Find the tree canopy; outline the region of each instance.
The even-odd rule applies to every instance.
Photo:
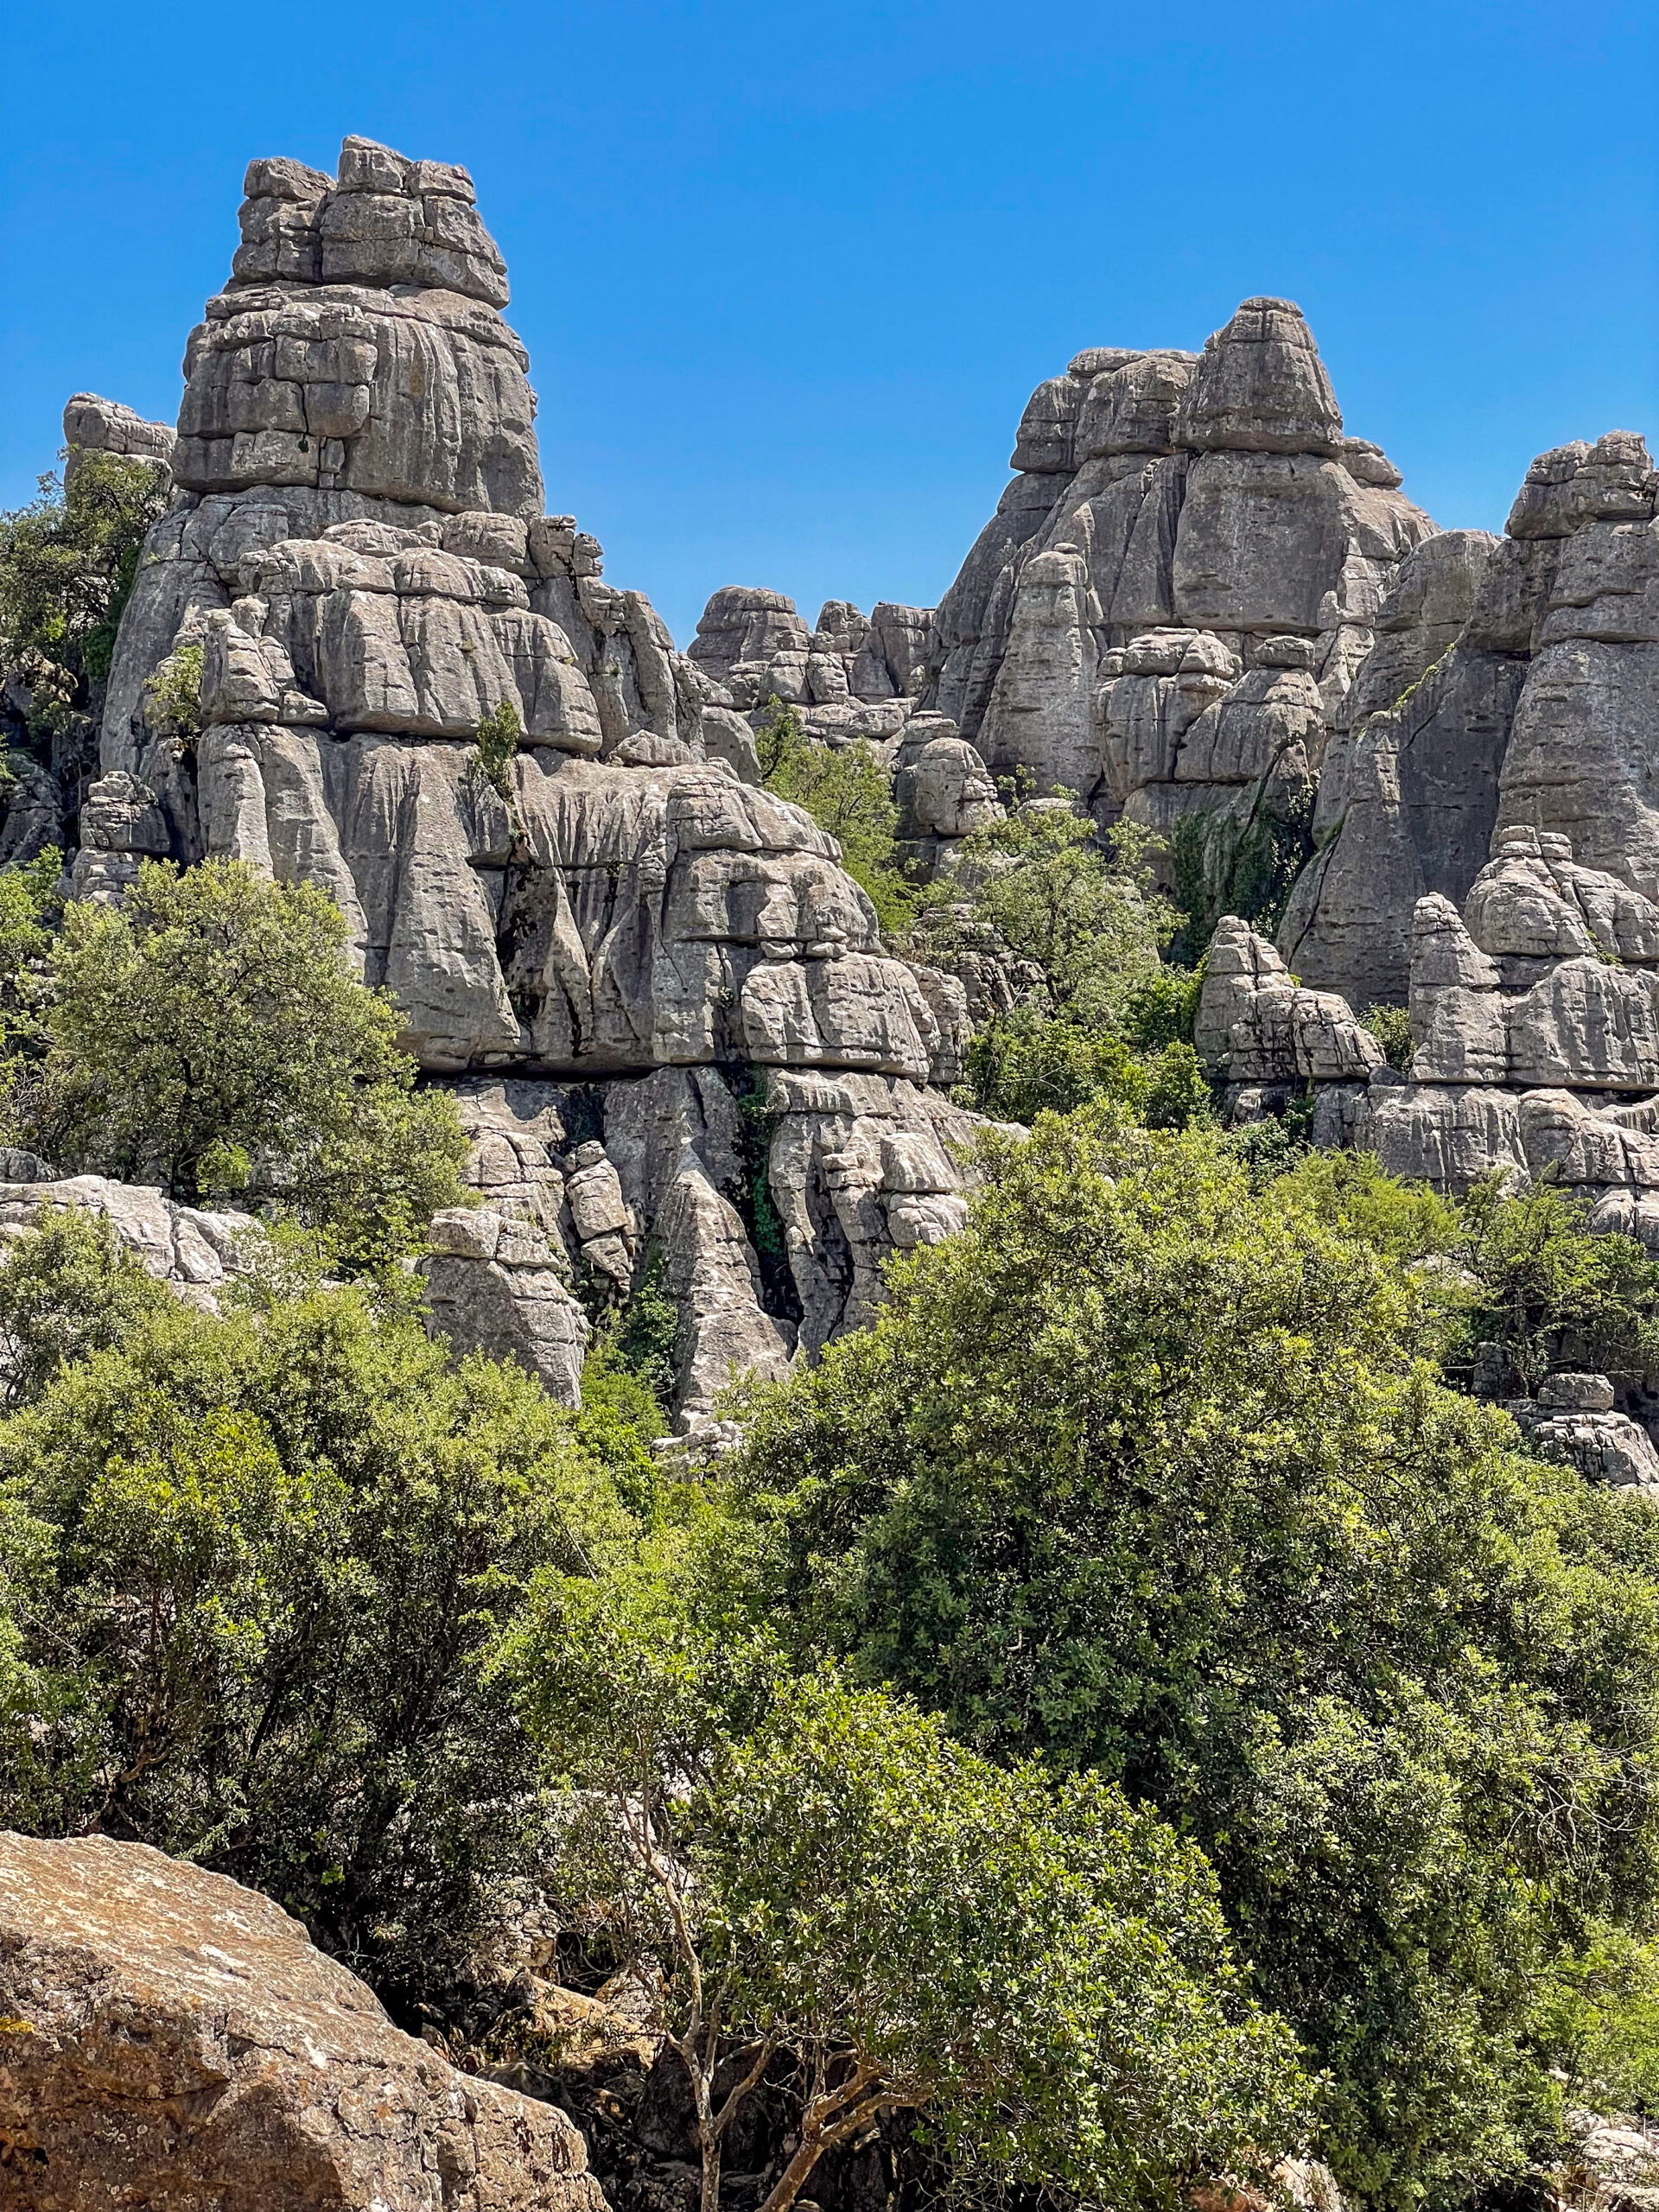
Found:
[[[998,1764],[952,1739],[938,1719],[880,1690],[855,1688],[829,1668],[791,1681],[766,1641],[713,1634],[645,1572],[605,1582],[544,1576],[539,1602],[511,1638],[507,1663],[523,1684],[531,1724],[583,1808],[565,1834],[559,1875],[578,1907],[601,1913],[618,1955],[655,1977],[664,2027],[694,2085],[705,2212],[718,2206],[723,2137],[778,2056],[786,2054],[798,2082],[798,2124],[763,2212],[787,2212],[822,2158],[889,2112],[918,2112],[944,2156],[1005,2179],[1113,2203],[1167,2202],[1180,2175],[1248,2161],[1262,2143],[1292,2140],[1306,2114],[1290,2037],[1244,1997],[1208,1866],[1162,1821],[1094,1775],[1053,1782],[1033,1764]]]
[[[1446,1319],[1436,1287],[1323,1218],[1316,1192],[1258,1193],[1224,1138],[1201,1129],[1160,1136],[1102,1109],[987,1147],[988,1185],[963,1235],[895,1264],[889,1302],[868,1332],[830,1348],[819,1370],[759,1395],[739,1471],[741,1572],[805,1651],[842,1653],[861,1676],[912,1693],[986,1752],[1100,1773],[1153,1803],[1206,1851],[1259,1996],[1288,2018],[1331,2078],[1327,2136],[1346,2181],[1375,2202],[1405,2204],[1515,2162],[1553,2101],[1535,2005],[1601,1916],[1639,1928],[1656,1897],[1651,1764],[1659,1746],[1659,1520],[1648,1504],[1525,1459],[1508,1418],[1442,1386],[1433,1362]]]
[[[121,906],[72,904],[46,954],[47,985],[37,1054],[13,1063],[12,1109],[16,1135],[60,1165],[156,1185],[192,1205],[227,1198],[273,1209],[326,1233],[344,1264],[373,1264],[419,1243],[432,1211],[465,1196],[457,1177],[466,1143],[447,1095],[417,1089],[391,1000],[357,982],[345,963],[346,924],[327,894],[312,886],[270,883],[243,864],[207,862],[185,871],[146,861]]]

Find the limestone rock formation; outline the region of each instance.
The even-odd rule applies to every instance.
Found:
[[[1640,436],[1618,430],[1542,454],[1529,472],[1502,540],[1462,531],[1428,540],[1405,561],[1381,610],[1377,639],[1338,715],[1312,823],[1317,854],[1294,891],[1278,936],[1281,950],[1307,981],[1363,1004],[1406,999],[1412,911],[1427,892],[1460,904],[1497,841],[1518,827],[1568,837],[1580,862],[1619,875],[1649,896],[1659,894],[1659,817],[1650,792],[1651,765],[1659,742],[1659,605],[1654,518],[1659,483]]]
[[[1294,988],[1279,952],[1236,918],[1219,925],[1201,998],[1197,1044],[1211,1071],[1225,1084],[1316,1089],[1315,1138],[1374,1149],[1389,1171],[1456,1193],[1500,1168],[1519,1185],[1545,1173],[1593,1203],[1592,1226],[1621,1229],[1659,1248],[1659,906],[1614,874],[1579,866],[1565,835],[1526,828],[1498,832],[1499,853],[1474,879],[1461,913],[1440,893],[1418,900],[1410,932],[1409,1000],[1413,1054],[1408,1075],[1390,1069],[1339,995]],[[1343,1039],[1321,1058],[1299,1044],[1305,1033]]]
[[[1433,528],[1398,492],[1399,474],[1373,444],[1344,436],[1340,416],[1307,325],[1292,304],[1248,300],[1200,353],[1090,348],[1032,396],[1011,458],[1017,474],[936,613],[925,701],[954,719],[995,775],[1017,770],[1077,791],[1104,824],[1124,817],[1166,832],[1187,815],[1223,816],[1242,829],[1262,809],[1287,814],[1310,803],[1330,719],[1372,642],[1376,617],[1401,563]]]
[[[769,590],[733,586],[718,589],[707,602],[687,654],[753,720],[772,698],[798,709],[809,734],[828,744],[891,739],[903,728],[922,684],[932,611],[881,601],[868,618],[850,601],[826,601],[810,632],[788,597]]]
[[[428,1278],[457,1338],[520,1357],[564,1402],[574,1403],[584,1336],[570,1285],[600,1303],[625,1291],[650,1232],[680,1315],[675,1409],[682,1431],[700,1439],[714,1433],[715,1399],[737,1374],[780,1377],[797,1352],[813,1357],[834,1335],[868,1319],[880,1295],[881,1263],[892,1252],[935,1240],[963,1223],[972,1166],[963,1155],[978,1124],[936,1090],[891,1076],[776,1068],[756,1084],[746,1071],[708,1065],[670,1069],[599,1087],[516,1078],[461,1084],[457,1102],[474,1143],[471,1176],[486,1201],[483,1212],[440,1217]]]
[[[170,467],[176,435],[168,425],[147,421],[124,404],[85,392],[73,395],[66,404],[63,418],[66,484],[73,479],[82,454],[93,452],[109,453]]]
[[[231,280],[189,341],[170,511],[150,534],[118,639],[73,880],[78,896],[118,899],[144,856],[238,859],[277,879],[321,884],[346,914],[359,971],[397,995],[408,1046],[430,1076],[459,1083],[476,1129],[480,1208],[440,1217],[426,1271],[432,1313],[456,1342],[512,1354],[573,1403],[591,1307],[626,1294],[642,1249],[655,1240],[685,1314],[681,1398],[689,1420],[742,1367],[770,1372],[868,1308],[880,1255],[958,1218],[964,1171],[933,1135],[967,1126],[927,1085],[956,1079],[967,1026],[960,987],[887,955],[872,907],[810,816],[760,789],[751,719],[766,693],[808,702],[820,735],[897,741],[915,708],[929,612],[829,603],[812,633],[775,594],[718,593],[690,655],[682,656],[643,596],[605,583],[600,546],[569,517],[544,515],[525,352],[502,318],[507,284],[465,171],[347,138],[334,179],[287,160],[251,163]],[[739,1090],[772,1099],[767,1071],[795,1071],[826,1092],[775,1183],[795,1209],[773,1254],[756,1251],[753,1197],[760,1161],[733,1152]],[[936,717],[903,760],[906,836],[933,855],[996,809],[978,757]],[[201,652],[200,731],[183,734],[151,709],[149,679],[185,645]],[[677,1137],[648,1174],[620,1169],[639,1113],[696,1129],[716,1092],[726,1101],[713,1152]],[[822,1130],[850,1158],[831,1197]],[[785,1128],[802,1110],[785,1084],[774,1109]],[[486,760],[481,723],[517,739]],[[904,1135],[858,1146],[866,1123]]]
[[[1611,1379],[1600,1374],[1558,1372],[1545,1378],[1535,1401],[1510,1402],[1509,1408],[1526,1433],[1535,1450],[1577,1467],[1589,1480],[1617,1487],[1634,1487],[1659,1498],[1659,1455],[1646,1431],[1630,1417],[1614,1410],[1616,1393]]]
[[[149,1274],[204,1310],[215,1311],[218,1294],[232,1277],[249,1272],[264,1234],[258,1224],[245,1214],[190,1208],[165,1198],[158,1189],[120,1183],[96,1175],[58,1177],[30,1154],[0,1149],[0,1244],[37,1229],[51,1209],[72,1209],[99,1216]]]
[[[0,1834],[0,2195],[12,2212],[101,2212],[113,2205],[212,2206],[218,2212],[605,2212],[577,2128],[555,2107],[457,2072],[425,2044],[397,2031],[363,1983],[313,1948],[303,1928],[264,1896],[145,1847],[95,1836],[50,1842]]]

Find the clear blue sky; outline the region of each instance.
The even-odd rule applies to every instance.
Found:
[[[1618,2],[1306,5],[933,4],[603,4],[288,0],[277,8],[12,0],[5,41],[3,503],[17,504],[54,457],[63,398],[86,387],[172,420],[185,334],[227,274],[246,160],[284,153],[329,169],[348,130],[470,168],[513,283],[509,317],[531,346],[549,501],[601,537],[612,580],[647,591],[682,642],[715,585],[761,582],[790,592],[810,616],[823,596],[936,601],[1001,491],[1015,420],[1029,389],[1085,344],[1197,345],[1247,294],[1298,299],[1321,342],[1351,432],[1382,442],[1437,520],[1497,528],[1535,451],[1615,426],[1656,431],[1655,9]]]

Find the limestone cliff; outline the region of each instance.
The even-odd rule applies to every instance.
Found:
[[[748,646],[682,657],[644,597],[604,582],[600,546],[568,517],[544,515],[526,353],[503,318],[508,287],[465,171],[348,137],[334,178],[283,159],[251,164],[231,278],[188,342],[170,509],[147,541],[106,690],[99,779],[85,798],[73,883],[83,897],[117,897],[144,855],[237,858],[278,878],[324,885],[346,914],[363,976],[395,992],[410,1048],[431,1076],[467,1081],[487,1211],[444,1226],[430,1270],[435,1305],[459,1338],[513,1350],[570,1398],[586,1332],[568,1286],[625,1292],[642,1245],[655,1237],[684,1313],[681,1398],[687,1420],[704,1412],[733,1365],[772,1371],[868,1310],[881,1253],[942,1231],[959,1217],[963,1171],[948,1143],[969,1125],[930,1084],[955,1077],[966,1015],[960,986],[887,956],[870,905],[810,816],[759,788],[740,659]],[[804,658],[827,693],[837,674],[909,705],[915,620],[835,607]],[[962,777],[913,759],[915,835],[961,834]],[[188,645],[202,654],[199,731],[155,715],[150,679]],[[518,746],[493,768],[476,744],[480,723],[509,709]]]

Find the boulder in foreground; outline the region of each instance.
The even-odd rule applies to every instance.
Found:
[[[312,1946],[302,1926],[260,1894],[147,1847],[95,1837],[50,1842],[0,1833],[0,2198],[11,2212],[94,2212],[117,2205],[176,2212],[604,2212],[579,2133],[558,2109],[457,2072],[425,2045],[397,2031],[365,1984]]]

